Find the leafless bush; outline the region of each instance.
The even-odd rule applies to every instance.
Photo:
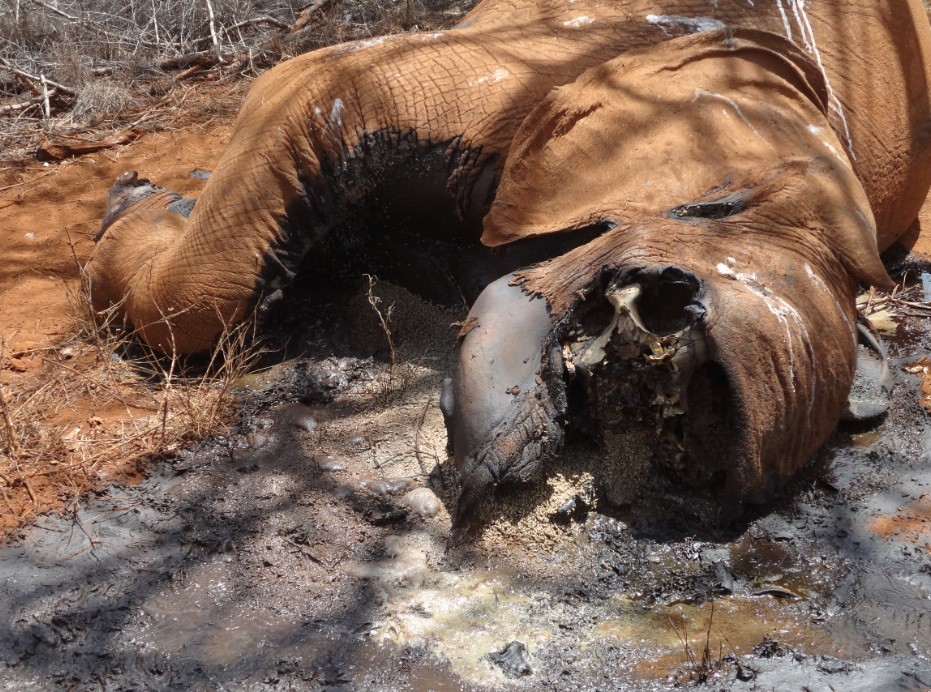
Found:
[[[89,82],[82,87],[77,95],[72,113],[75,120],[87,125],[94,125],[102,119],[116,115],[132,107],[138,102],[128,88],[122,84],[109,79],[102,79]]]
[[[164,91],[158,83],[168,72],[181,79],[202,78],[208,71],[225,76],[249,76],[290,55],[336,42],[411,29],[448,25],[460,17],[475,0],[319,0],[309,3],[303,0],[95,0],[0,0],[0,115],[42,117],[45,95],[50,97],[50,113],[63,114],[79,106],[78,120],[95,111],[83,105],[91,97],[81,95],[103,76],[143,94]],[[127,107],[133,100],[122,100]]]
[[[287,57],[335,43],[410,30],[449,27],[462,17],[478,0],[123,0],[0,0],[0,157],[8,164],[17,164],[37,152],[47,155],[41,145],[54,138],[103,140],[119,132],[161,129],[179,124],[180,102],[191,93],[182,87],[191,80],[233,84],[230,88],[199,90],[200,98],[186,101],[184,120],[196,120],[191,104],[224,99],[241,102],[240,84]]]

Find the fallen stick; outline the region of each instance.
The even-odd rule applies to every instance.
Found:
[[[177,74],[175,77],[176,80],[180,81],[199,73],[205,69],[200,65],[194,65]]]
[[[40,0],[32,0],[33,3],[50,11],[62,17],[71,21],[79,21],[78,17],[68,14],[56,7],[50,5]]]
[[[38,500],[27,478],[23,476],[21,480],[33,504],[33,512],[37,511],[39,506]]]
[[[265,23],[287,31],[290,27],[285,23],[268,16],[262,16],[245,20],[223,29],[223,33],[228,36],[231,31],[259,24]]]
[[[35,84],[42,84],[42,78],[19,69],[11,65],[4,59],[0,57],[0,67],[29,81]],[[59,92],[66,95],[76,97],[76,90],[56,82],[46,79],[45,83]]]
[[[163,60],[155,64],[157,68],[164,71],[185,70],[195,66],[199,66],[203,68],[209,68],[217,65],[217,58],[213,51],[199,51]]]
[[[335,0],[315,0],[315,1],[303,7],[298,11],[295,23],[289,33],[289,37],[300,32],[308,26],[316,17],[317,13],[335,2]]]
[[[43,95],[34,97],[26,101],[10,104],[0,105],[0,115],[11,113],[17,113],[42,104],[44,97],[44,93]],[[52,98],[58,94],[57,89],[53,88],[48,93],[49,98]]]
[[[37,149],[37,157],[41,160],[51,160],[60,161],[71,157],[80,156],[116,146],[130,143],[140,137],[141,133],[130,130],[125,131],[104,139],[90,142],[84,141],[69,142],[65,141],[55,141],[45,138],[41,141]]]
[[[48,176],[58,171],[58,168],[53,168],[34,177],[23,181],[19,183],[13,184],[0,188],[0,193],[13,189],[15,189],[33,183],[37,180]]]

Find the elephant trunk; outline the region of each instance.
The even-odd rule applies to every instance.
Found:
[[[470,522],[489,487],[501,482],[527,481],[534,477],[544,459],[558,453],[562,446],[566,407],[562,359],[546,300],[529,296],[519,287],[510,284],[514,275],[508,275],[489,285],[474,304],[462,329],[458,373],[452,385],[452,396],[444,396],[444,411],[458,469],[462,477],[462,488],[453,524],[458,528]]]

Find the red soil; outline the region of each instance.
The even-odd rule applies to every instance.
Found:
[[[195,196],[204,183],[188,176],[195,167],[210,170],[229,138],[233,118],[227,116],[209,123],[145,136],[131,144],[58,164],[29,164],[25,169],[0,171],[0,344],[0,384],[14,428],[17,424],[17,393],[33,391],[54,375],[78,379],[91,368],[93,359],[77,348],[74,356],[64,364],[61,349],[78,331],[67,296],[79,289],[79,265],[87,261],[93,249],[92,239],[99,228],[109,186],[124,171],[137,169],[140,174],[183,194]],[[79,479],[55,469],[63,460],[20,457],[9,453],[9,431],[0,418],[0,533],[16,527],[35,513],[58,507],[101,479],[130,479],[138,473],[139,460],[111,456],[94,463],[94,478]],[[116,437],[131,414],[123,405],[100,393],[100,388],[89,385],[65,402],[50,402],[47,423],[61,430],[111,429]],[[67,432],[62,443],[67,448]]]

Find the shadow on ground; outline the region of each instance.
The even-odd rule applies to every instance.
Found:
[[[815,464],[774,503],[714,532],[641,507],[606,514],[592,508],[564,513],[529,532],[505,518],[470,544],[449,550],[449,507],[455,494],[437,401],[441,380],[451,369],[459,311],[428,306],[395,289],[379,285],[383,305],[396,304],[393,325],[399,353],[389,378],[384,341],[363,291],[280,315],[277,364],[250,379],[237,429],[163,462],[137,487],[114,486],[63,515],[46,516],[0,550],[0,686],[7,689],[66,687],[376,689],[602,688],[660,689],[710,676],[715,688],[924,689],[931,685],[931,530],[931,427],[918,404],[916,379],[902,368],[931,354],[929,329],[917,320],[901,324],[891,346],[897,375],[894,410],[878,429],[855,434],[840,431]],[[527,647],[526,667],[486,658],[514,640]],[[710,666],[695,661],[707,644]]]

